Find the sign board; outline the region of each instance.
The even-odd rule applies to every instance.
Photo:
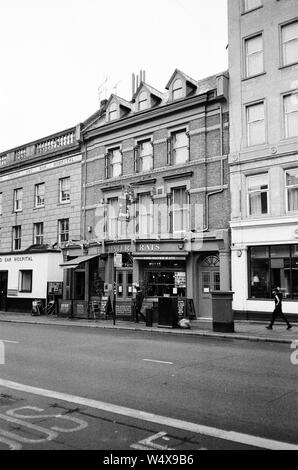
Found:
[[[120,253],[115,253],[114,256],[114,267],[117,268],[122,268],[122,254]]]
[[[109,314],[111,310],[111,306],[110,297],[108,296],[102,296],[99,302],[99,317],[102,318],[106,318],[108,314]]]
[[[179,287],[184,288],[186,287],[186,273],[184,272],[175,272],[174,275],[175,283],[175,287]]]
[[[59,295],[59,296],[62,295],[62,287],[63,283],[61,282],[48,282],[48,294]]]
[[[60,300],[59,303],[59,316],[63,317],[67,317],[71,315],[72,313],[72,300]]]
[[[180,319],[184,317],[185,317],[186,312],[185,311],[185,300],[183,299],[178,299],[177,307],[178,309],[178,319]]]

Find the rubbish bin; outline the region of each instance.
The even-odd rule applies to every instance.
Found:
[[[212,308],[213,330],[215,332],[227,332],[234,333],[234,317],[232,308],[232,304],[233,296],[234,292],[228,291],[211,291],[212,301]]]
[[[153,325],[153,309],[149,308],[147,308],[146,311],[146,326],[148,327],[152,327]]]
[[[160,297],[158,300],[158,327],[165,327],[178,328],[178,301],[177,297]]]

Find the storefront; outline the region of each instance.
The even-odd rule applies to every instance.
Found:
[[[146,306],[151,307],[161,297],[177,297],[181,302],[184,298],[187,312],[192,318],[199,317],[211,317],[212,313],[211,290],[230,290],[230,250],[228,231],[221,231],[201,240],[196,239],[192,241],[172,240],[163,240],[156,242],[145,242],[137,240],[128,242],[107,242],[90,243],[83,255],[80,246],[69,248],[65,254],[65,261],[61,266],[64,270],[64,299],[77,302],[85,303],[85,315],[90,315],[90,305],[94,302],[99,302],[102,297],[109,297],[111,304],[115,303],[116,315],[118,319],[131,319],[136,284],[140,286],[144,294],[144,301]]]
[[[0,310],[23,312],[31,312],[32,308],[32,302],[37,299],[42,301],[43,306],[45,306],[50,296],[60,295],[63,278],[59,265],[63,260],[61,251],[43,249],[45,251],[30,249],[25,252],[2,254],[0,257]]]
[[[274,228],[269,221],[254,228],[248,225],[241,227],[233,227],[232,269],[233,289],[235,293],[233,305],[236,317],[248,319],[267,319],[273,309],[273,302],[272,289],[279,286],[284,297],[283,310],[293,320],[298,319],[298,250],[296,224],[287,222],[283,220],[276,220]]]

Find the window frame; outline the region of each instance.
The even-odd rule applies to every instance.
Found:
[[[245,175],[246,179],[246,187],[247,207],[247,216],[250,218],[263,217],[270,214],[270,193],[269,176],[269,172],[260,172],[262,173],[253,174],[249,174]],[[266,193],[267,195],[267,211],[266,213],[256,214],[251,214],[250,211],[250,195],[254,193],[259,193],[261,194]],[[263,190],[262,189],[258,190],[254,190],[250,191],[248,181],[249,183],[249,179],[257,176],[261,176],[262,175],[267,175],[267,189]]]
[[[114,100],[110,105],[108,109],[108,122],[112,122],[118,119],[119,115],[119,106]],[[111,108],[115,108],[116,109],[111,109]],[[111,117],[114,116],[116,117]]]
[[[33,270],[24,269],[20,269],[22,270],[19,270],[19,281],[18,292],[25,293],[30,293],[32,292],[33,278]],[[23,277],[24,273],[30,273],[30,280],[29,278],[30,287],[27,289],[26,290],[23,286]]]
[[[152,171],[154,168],[154,147],[153,142],[151,137],[147,137],[149,138],[144,138],[137,141],[137,147],[136,145],[137,153],[137,157],[136,157],[138,161],[136,163],[136,172],[145,172]],[[151,147],[151,152],[153,153],[146,155],[142,155],[142,145],[148,143],[150,143]],[[151,167],[148,169],[143,169],[143,162],[144,158],[150,158],[151,160]]]
[[[189,194],[189,190],[187,186],[175,186],[171,188],[171,225],[171,231],[173,235],[180,235],[184,234],[189,231],[190,223],[190,207]],[[184,192],[186,200],[184,208],[184,204],[179,208],[175,208],[174,193],[177,191]],[[175,230],[175,215],[178,211],[181,215],[182,230]],[[186,222],[187,226],[183,227],[184,217],[186,218]]]
[[[244,106],[245,110],[246,136],[246,143],[247,147],[253,147],[260,146],[266,144],[267,140],[267,120],[266,103],[265,99],[264,99],[254,102],[245,104]],[[261,105],[262,104],[263,105],[264,117],[263,116],[264,128],[264,140],[263,142],[255,143],[252,144],[250,141],[250,135],[249,128],[250,122],[249,124],[248,117],[249,109],[255,106]],[[254,120],[256,121],[251,121],[251,123],[260,121],[262,120]]]
[[[44,241],[44,223],[42,222],[37,222],[33,224],[33,244],[42,245],[43,245]],[[42,228],[41,233],[38,233],[38,228]],[[41,238],[40,242],[36,239]]]
[[[283,37],[283,29],[292,24],[293,24],[297,23],[297,27],[298,27],[298,17],[292,19],[291,20],[280,24],[279,27],[279,32],[280,52],[280,68],[284,68],[289,67],[298,63],[298,56],[297,54],[297,59],[293,62],[285,64],[284,44]],[[298,35],[297,37],[297,43],[298,41]]]
[[[45,183],[43,182],[44,183],[39,183],[35,184],[35,188],[34,203],[34,207],[36,208],[40,208],[45,206]],[[42,185],[44,189],[43,198],[43,203],[39,204],[37,202],[39,196],[40,198],[40,195],[38,193],[38,188],[41,187]]]
[[[297,170],[298,173],[298,167],[294,168],[286,168],[284,171],[285,190],[286,211],[287,214],[294,214],[298,212],[298,208],[295,210],[291,210],[289,209],[289,205],[288,190],[291,189],[296,188],[296,186],[298,190],[298,182],[297,185],[288,186],[287,183],[287,172],[291,171],[292,170]]]
[[[12,227],[12,251],[19,251],[21,250],[22,242],[22,230],[21,225],[16,225]]]
[[[13,204],[14,208],[14,212],[22,212],[23,208],[23,187],[18,188],[14,189],[14,199]],[[20,192],[21,196],[21,198],[17,198],[18,192]],[[20,207],[17,208],[17,204],[18,206],[20,202]]]
[[[247,263],[247,273],[248,285],[247,283],[248,295],[246,299],[256,301],[268,301],[272,302],[272,298],[271,293],[274,286],[272,275],[272,270],[275,269],[272,265],[272,260],[281,258],[272,255],[272,251],[278,247],[288,248],[289,252],[289,259],[290,263],[289,270],[290,293],[289,297],[284,297],[283,301],[298,302],[298,293],[296,298],[294,295],[294,290],[293,273],[295,269],[293,265],[293,259],[295,259],[295,256],[293,256],[294,247],[298,247],[297,243],[286,243],[282,244],[253,245],[248,246]],[[256,248],[262,248],[268,252],[268,258],[259,258],[268,260],[268,287],[269,285],[267,292],[270,294],[266,297],[260,297],[252,296],[252,287],[251,280],[253,272],[252,271],[252,250]]]
[[[141,91],[138,97],[138,111],[143,111],[149,108],[149,95],[148,91],[144,90],[142,91]],[[146,99],[141,99],[142,94],[143,95],[146,95]],[[142,107],[142,103],[146,103],[146,107]]]
[[[183,127],[171,130],[169,140],[170,138],[170,165],[184,165],[190,161],[190,138],[188,126],[183,126]],[[179,134],[183,134],[181,133],[185,133],[187,140],[187,145],[182,147],[178,147],[178,149],[182,148],[186,148],[187,150],[187,157],[185,161],[183,162],[177,163],[176,154],[175,141],[175,137]]]
[[[181,77],[177,76],[173,82],[172,89],[172,98],[173,102],[175,100],[181,99],[185,97],[185,93],[184,88],[185,88],[184,81]],[[175,88],[175,83],[177,82],[179,81],[181,82],[181,86],[179,88]],[[179,91],[177,90],[181,90],[180,92],[180,96],[176,97],[175,96],[175,92]]]
[[[137,222],[138,226],[138,232],[139,238],[148,238],[150,235],[154,230],[154,201],[152,197],[150,192],[144,192],[138,194],[137,199],[138,206],[137,208],[138,218]],[[141,198],[149,198],[150,212],[148,213],[142,212],[142,214],[140,208],[141,206]],[[147,230],[146,232],[142,231],[141,230],[142,222],[145,217]],[[142,206],[143,207],[145,207],[145,205]]]
[[[58,242],[59,244],[66,243],[69,241],[70,227],[69,218],[65,218],[61,219],[58,219]],[[67,229],[62,230],[63,227],[62,226],[63,224],[67,224]],[[66,235],[67,233],[67,239],[63,240],[62,239],[62,234],[65,238]]]
[[[69,204],[70,202],[71,196],[70,192],[71,186],[70,182],[71,184],[70,176],[65,177],[59,178],[59,204]],[[63,199],[63,191],[67,192],[67,189],[68,189],[69,198]],[[63,182],[68,182],[68,188],[65,189],[63,189]]]
[[[107,149],[108,158],[109,172],[109,178],[118,178],[122,176],[123,176],[123,155],[121,146],[115,146]],[[114,152],[115,152],[118,150],[121,157],[120,164],[119,162],[115,163],[113,163]],[[114,168],[116,165],[120,165],[121,170],[120,173],[121,174],[114,175]]]
[[[3,192],[0,192],[0,216],[3,215]]]
[[[244,73],[243,75],[245,79],[249,79],[255,77],[256,77],[265,73],[265,60],[264,39],[264,31],[260,31],[258,32],[257,32],[252,35],[243,38],[243,63]],[[257,72],[253,74],[249,74],[249,56],[251,56],[258,53],[259,55],[260,51],[262,54],[262,70]],[[248,45],[249,41],[253,40],[259,37],[261,37],[262,41],[262,49],[249,55],[248,54]]]
[[[249,8],[246,7],[246,1],[248,0],[242,0],[242,6],[243,14],[245,14],[256,10],[263,7],[263,3],[262,0],[258,0],[260,1],[260,4],[257,6]]]
[[[282,116],[283,134],[283,138],[286,139],[290,139],[297,138],[298,136],[298,90],[293,90],[289,92],[287,92],[282,94]],[[297,134],[293,135],[289,135],[288,132],[288,127],[287,123],[288,119],[288,115],[292,113],[297,113]],[[289,113],[286,113],[286,99],[295,95],[297,96],[297,109]]]

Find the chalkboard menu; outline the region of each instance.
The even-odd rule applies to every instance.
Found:
[[[64,317],[68,317],[72,315],[72,301],[70,300],[61,300],[60,298],[59,303],[59,316]]]
[[[178,299],[177,308],[178,306],[178,319],[180,319],[184,317],[185,317],[185,300],[183,299]]]

